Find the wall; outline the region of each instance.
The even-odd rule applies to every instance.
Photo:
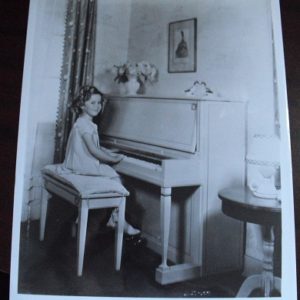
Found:
[[[173,96],[185,97],[184,90],[192,86],[194,80],[205,81],[212,90],[223,98],[240,100],[248,102],[248,140],[255,134],[274,135],[275,99],[274,101],[272,32],[271,13],[269,0],[221,0],[188,0],[184,1],[178,0],[123,0],[121,6],[117,8],[118,1],[99,0],[100,4],[103,8],[99,15],[96,67],[96,85],[106,87],[106,92],[118,92],[118,85],[112,84],[113,78],[108,69],[115,64],[119,64],[127,61],[136,62],[145,60],[155,64],[159,70],[159,80],[155,85],[146,87],[146,95]],[[192,73],[168,73],[168,23],[191,18],[197,18],[197,71]],[[261,239],[259,227],[248,224],[247,253],[249,264],[262,259]],[[116,20],[120,20],[120,24],[116,27]],[[104,32],[109,32],[109,38],[105,35]],[[125,25],[128,20],[130,26]]]
[[[274,115],[271,27],[269,1],[254,0],[250,1],[244,0],[226,0],[222,1],[188,0],[183,5],[181,0],[148,1],[142,0],[122,1],[121,9],[115,5],[116,1],[99,0],[100,4],[108,13],[99,17],[100,21],[98,25],[99,33],[99,41],[97,45],[97,58],[96,83],[100,85],[99,78],[104,78],[111,85],[112,76],[102,70],[128,60],[133,62],[145,60],[155,64],[159,69],[159,82],[146,90],[148,95],[173,96],[185,96],[184,90],[190,87],[195,80],[205,81],[215,92],[220,93],[224,98],[237,99],[249,102],[249,136],[258,133],[273,133]],[[167,73],[168,57],[168,23],[178,20],[188,19],[197,17],[197,73]],[[123,22],[128,16],[128,10],[124,9],[125,4],[131,4],[129,36]],[[109,40],[102,36],[100,32],[109,31]],[[113,18],[110,12],[117,13],[117,9],[123,13]],[[116,18],[121,20],[117,30],[115,23]],[[109,91],[116,86],[105,88]],[[106,50],[103,52],[104,40]],[[104,17],[104,21],[100,20]]]
[[[33,0],[31,5],[35,12],[30,17],[35,20],[32,34],[33,38],[30,45],[26,45],[27,57],[31,60],[30,69],[25,69],[23,74],[30,73],[30,81],[27,93],[28,97],[27,116],[26,124],[27,122],[26,135],[26,160],[25,173],[24,198],[22,212],[22,220],[26,220],[30,216],[34,219],[39,217],[39,201],[40,197],[39,180],[38,176],[40,168],[44,165],[53,161],[55,128],[56,114],[59,96],[60,74],[60,70],[62,63],[64,31],[64,23],[66,7],[66,0],[55,0],[51,1],[45,0]],[[27,210],[30,206],[31,211]]]
[[[96,39],[95,71],[95,84],[102,92],[109,92],[118,90],[118,85],[113,82],[113,75],[111,71],[114,65],[118,65],[127,61],[128,53],[129,28],[130,22],[131,0],[113,0],[115,1],[107,0],[98,0]]]

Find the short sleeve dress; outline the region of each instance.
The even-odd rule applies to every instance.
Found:
[[[63,165],[66,168],[72,171],[73,173],[82,175],[99,176],[104,176],[110,178],[115,178],[119,176],[112,167],[106,164],[102,163],[95,157],[90,153],[83,139],[83,135],[87,133],[91,135],[94,142],[98,147],[100,147],[98,131],[96,124],[84,117],[79,117],[74,124],[71,130],[68,141],[66,149],[65,159]]]

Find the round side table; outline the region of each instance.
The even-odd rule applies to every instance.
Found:
[[[264,296],[266,297],[270,296],[271,291],[276,290],[281,294],[281,279],[274,276],[273,267],[274,241],[275,243],[274,230],[274,226],[281,226],[281,203],[276,199],[268,199],[255,197],[247,187],[236,187],[222,190],[219,193],[219,197],[222,201],[222,210],[224,214],[233,218],[246,222],[262,225],[263,237],[263,270],[261,274],[249,276],[243,283],[238,292],[236,297],[248,297],[254,289],[261,288],[264,292]]]

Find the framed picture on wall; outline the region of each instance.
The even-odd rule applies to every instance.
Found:
[[[168,72],[171,73],[192,72],[196,72],[196,51],[197,21],[196,17],[191,19],[188,19],[169,23],[169,36],[168,59]]]

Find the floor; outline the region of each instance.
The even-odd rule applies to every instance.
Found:
[[[148,249],[145,240],[125,238],[121,272],[114,271],[114,232],[105,226],[105,218],[101,211],[91,211],[89,220],[83,274],[81,278],[76,276],[76,239],[71,236],[71,225],[77,213],[68,203],[62,202],[54,198],[49,205],[45,240],[41,243],[38,238],[39,224],[36,220],[21,225],[20,257],[19,272],[19,293],[33,294],[93,296],[145,297],[234,297],[240,285],[244,279],[239,273],[233,273],[203,278],[162,286],[155,282],[155,269],[160,261],[160,256]]]
[[[9,274],[4,272],[0,271],[0,286],[1,296],[1,300],[8,300],[9,298]]]

